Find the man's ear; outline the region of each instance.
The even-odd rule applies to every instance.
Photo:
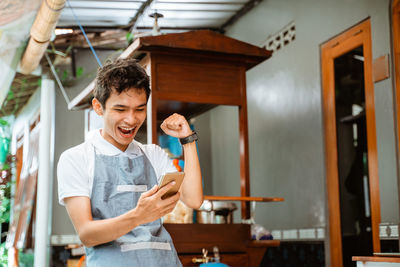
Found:
[[[95,112],[100,116],[104,115],[103,114],[103,109],[101,104],[98,99],[94,98],[92,100],[92,106]]]

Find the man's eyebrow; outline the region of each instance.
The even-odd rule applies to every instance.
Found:
[[[116,104],[112,106],[115,108],[116,107],[123,108],[127,108],[127,106],[125,105],[120,104]]]
[[[120,104],[117,104],[113,105],[113,108],[128,108],[128,106]],[[137,108],[145,107],[147,104],[148,103],[145,103],[138,105]]]

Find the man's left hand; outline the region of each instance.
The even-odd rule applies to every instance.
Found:
[[[175,113],[166,119],[165,119],[161,125],[161,129],[168,135],[179,138],[183,138],[188,136],[192,134],[192,131],[187,121],[184,116]]]

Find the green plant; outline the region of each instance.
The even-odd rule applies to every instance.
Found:
[[[0,169],[4,169],[3,164],[5,164],[7,156],[9,151],[9,147],[11,139],[10,140],[11,134],[11,128],[9,122],[6,118],[0,118]]]
[[[22,267],[33,267],[34,261],[34,254],[30,252],[24,252],[20,250],[19,253],[19,266]]]
[[[8,265],[8,251],[5,246],[5,243],[1,243],[3,244],[0,244],[0,267],[7,267]]]
[[[9,181],[5,184],[0,185],[0,193],[1,197],[0,202],[0,223],[9,223],[10,218],[11,202],[11,189],[12,183],[13,182]]]
[[[19,253],[18,259],[19,257],[19,263],[18,263],[20,267],[33,267],[34,263],[34,254],[31,252],[24,252],[21,250],[19,250],[18,255]],[[5,243],[1,243],[3,244],[0,244],[0,267],[8,267],[8,251],[6,247],[5,248]]]
[[[134,37],[133,33],[129,32],[127,32],[126,35],[126,39],[128,43],[129,44],[133,42],[134,38]]]

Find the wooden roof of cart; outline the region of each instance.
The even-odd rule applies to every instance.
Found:
[[[271,56],[272,52],[267,50],[220,34],[209,30],[200,30],[181,33],[165,34],[166,35],[138,37],[118,58],[134,57],[138,58],[142,57],[144,53],[154,52],[171,53],[185,53],[209,56],[215,57],[217,59],[224,59],[242,63],[247,69],[251,68],[265,60]],[[68,106],[69,109],[80,109],[88,107],[93,96],[92,94],[96,81],[92,81],[79,95],[74,98]]]

